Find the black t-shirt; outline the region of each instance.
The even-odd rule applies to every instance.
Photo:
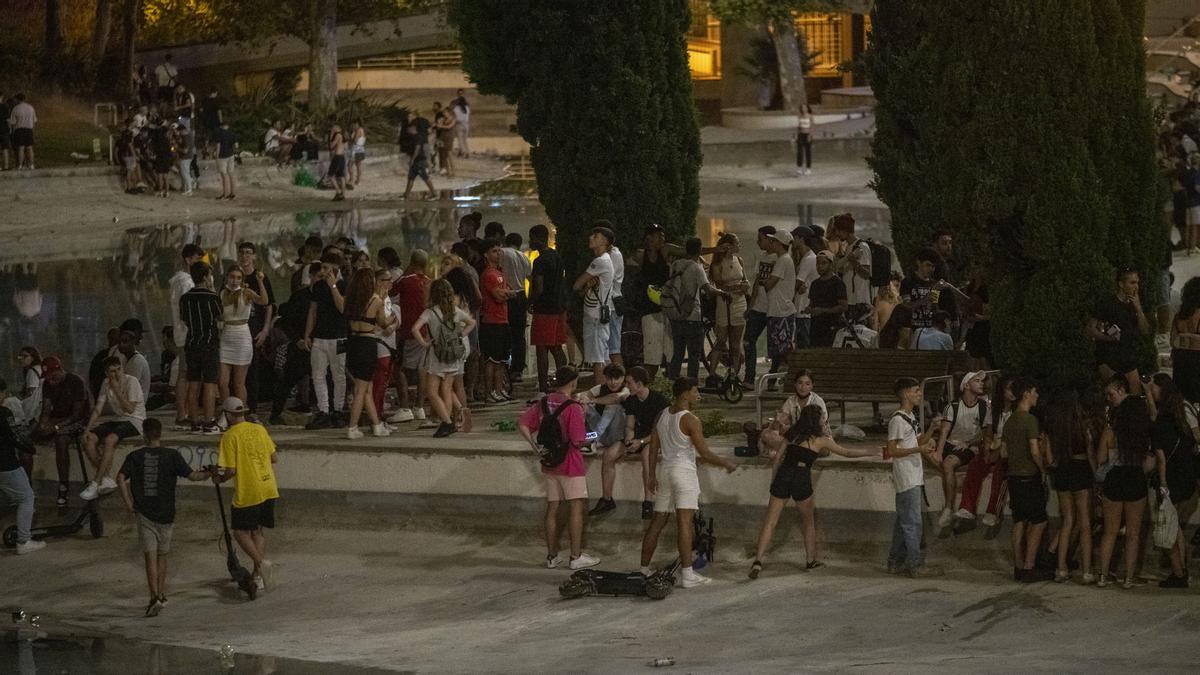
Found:
[[[1152,448],[1156,450],[1162,450],[1167,461],[1166,469],[1168,488],[1176,500],[1185,499],[1194,491],[1196,480],[1196,465],[1193,452],[1196,444],[1189,431],[1185,432],[1180,429],[1170,411],[1162,411],[1154,423],[1151,430]]]
[[[316,320],[311,337],[322,339],[337,339],[346,338],[348,331],[348,325],[345,318],[335,305],[330,287],[326,281],[322,280],[314,285],[311,292],[311,302],[316,304]],[[345,280],[341,280],[337,282],[338,291],[344,295],[346,286]]]
[[[814,279],[811,284],[809,290],[810,307],[827,308],[834,307],[848,298],[845,284],[842,279],[835,275],[827,279],[821,278]]]
[[[263,283],[265,287],[268,301],[268,305],[251,304],[251,314],[248,324],[251,332],[254,336],[264,328],[268,306],[275,306],[275,298],[269,277],[264,274]],[[260,295],[264,292],[260,286],[256,275],[250,274],[245,277],[246,286]]]
[[[0,100],[0,134],[9,134],[10,132],[8,121],[10,114],[9,106]]]
[[[204,98],[200,104],[201,112],[201,119],[205,127],[209,129],[214,129],[220,126],[220,120],[221,102],[219,97],[214,97],[210,96]]]
[[[628,396],[622,404],[624,411],[635,418],[635,438],[645,438],[650,435],[660,413],[670,405],[669,401],[661,394],[655,391],[651,391],[643,402],[635,395]]]
[[[280,320],[277,324],[283,332],[293,339],[298,339],[303,337],[312,294],[310,286],[302,286],[295,291],[288,300],[279,306],[279,316]]]
[[[75,411],[75,407],[78,403],[83,402],[79,421],[86,421],[86,417],[90,412],[88,393],[82,379],[72,373],[66,373],[62,382],[55,384],[48,379],[43,381],[43,411],[51,420],[61,420],[70,418]],[[101,370],[100,379],[101,384],[104,376]]]
[[[912,328],[927,328],[932,326],[932,319],[935,309],[933,300],[934,286],[937,282],[932,278],[924,280],[914,275],[904,279],[901,284],[900,295],[916,305],[913,309],[912,322]],[[955,313],[952,292],[947,289],[938,291],[937,309],[945,311],[953,317]]]
[[[1100,329],[1104,331],[1115,325],[1121,330],[1119,342],[1100,341],[1096,342],[1096,355],[1099,362],[1108,364],[1115,357],[1125,357],[1125,360],[1135,357],[1138,345],[1139,329],[1136,310],[1133,304],[1118,300],[1114,294],[1108,294],[1095,305],[1091,316],[1101,323]]]
[[[562,301],[563,271],[560,257],[554,249],[546,248],[540,251],[532,266],[531,279],[531,289],[533,285],[533,278],[542,277],[542,291],[530,304],[534,314],[560,314],[563,310]]]
[[[178,478],[188,477],[193,471],[176,449],[144,447],[129,453],[120,470],[121,474],[131,482],[131,491],[135,510],[153,522],[165,524],[173,523],[175,516],[175,491]]]
[[[219,128],[213,135],[213,139],[218,145],[218,157],[222,159],[232,157],[235,153],[235,147],[238,142],[236,134],[231,130],[227,128]]]
[[[895,349],[899,347],[900,330],[904,328],[912,328],[912,310],[901,303],[895,307],[889,319],[879,333],[879,347],[886,349]]]

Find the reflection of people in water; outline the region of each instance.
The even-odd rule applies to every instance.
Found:
[[[27,318],[33,318],[41,314],[43,302],[42,294],[39,288],[36,264],[32,263],[18,265],[14,267],[12,277],[14,287],[12,297],[13,305],[21,316]]]

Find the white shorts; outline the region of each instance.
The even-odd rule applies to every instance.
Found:
[[[221,175],[232,175],[234,170],[235,161],[234,156],[231,156],[226,158],[219,158],[216,160],[218,173]]]
[[[609,364],[609,336],[610,324],[600,324],[598,318],[585,315],[583,319],[582,342],[585,364]]]
[[[667,513],[680,509],[698,509],[700,490],[697,471],[693,466],[669,466],[663,465],[659,471],[659,483],[654,506],[654,511]]]
[[[672,342],[669,324],[661,312],[641,316],[641,321],[643,345],[643,362],[648,365],[657,367],[665,362],[669,363],[673,354]]]

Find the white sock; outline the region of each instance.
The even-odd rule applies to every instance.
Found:
[[[643,576],[651,576],[654,572],[653,568],[646,566],[642,566],[640,571]]]
[[[682,569],[682,576],[689,576],[695,574],[692,565]]]

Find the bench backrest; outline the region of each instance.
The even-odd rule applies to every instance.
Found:
[[[904,350],[888,349],[848,349],[817,348],[793,351],[788,358],[788,375],[785,381],[785,392],[791,393],[797,370],[809,369],[816,384],[815,390],[823,397],[834,400],[844,397],[848,400],[889,401],[894,398],[893,388],[896,380],[902,377],[911,377],[918,380],[971,370],[971,360],[967,353],[959,351]]]

